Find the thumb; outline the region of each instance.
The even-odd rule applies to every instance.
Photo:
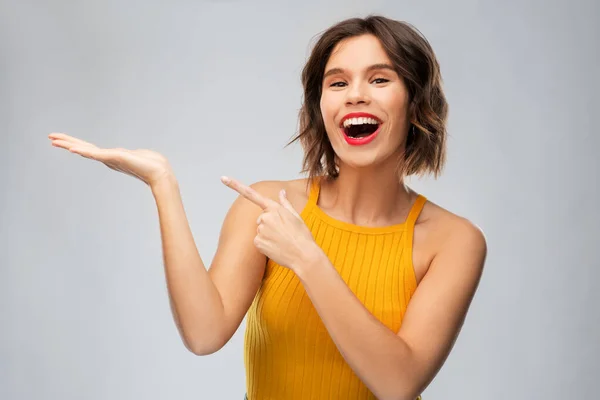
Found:
[[[286,195],[285,189],[282,189],[279,194],[279,198],[281,205],[291,213],[297,218],[301,219],[300,215],[297,212],[293,207],[287,198]]]

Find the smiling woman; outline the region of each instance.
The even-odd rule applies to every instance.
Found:
[[[299,140],[305,152],[303,163],[309,178],[285,181],[263,181],[247,186],[234,179],[222,177],[223,183],[240,194],[227,214],[221,231],[217,251],[208,271],[198,253],[183,208],[177,182],[166,158],[150,150],[105,149],[64,134],[50,134],[51,143],[140,179],[150,186],[158,208],[166,276],[173,315],[185,346],[195,354],[204,355],[218,351],[230,340],[246,314],[245,353],[247,399],[351,399],[414,400],[429,385],[446,359],[458,335],[479,282],[487,251],[483,234],[474,224],[440,207],[405,185],[405,177],[414,174],[440,174],[445,158],[447,104],[441,86],[441,77],[435,55],[425,38],[409,24],[379,16],[344,20],[322,33],[302,73],[304,96],[298,135],[290,143]]]

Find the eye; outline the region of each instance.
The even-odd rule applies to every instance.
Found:
[[[330,84],[330,87],[342,87],[342,85],[345,85],[345,82],[339,81],[335,82],[334,82]]]
[[[389,82],[389,80],[384,78],[377,78],[372,81],[377,84],[378,83],[384,83]]]

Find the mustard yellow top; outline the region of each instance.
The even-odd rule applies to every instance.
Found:
[[[262,284],[248,312],[244,344],[244,357],[248,400],[303,400],[340,399],[351,400],[375,399],[374,395],[360,380],[343,358],[327,331],[299,279],[293,271],[268,260]],[[412,261],[412,245],[414,224],[426,201],[425,197],[419,195],[404,223],[385,227],[367,227],[350,224],[333,218],[320,209],[317,203],[320,187],[318,178],[312,185],[307,203],[301,216],[311,231],[317,243],[325,252],[340,275],[352,291],[373,315],[394,332],[398,331],[410,299],[417,286]]]

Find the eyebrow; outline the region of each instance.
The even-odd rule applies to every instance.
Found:
[[[379,64],[374,64],[366,68],[366,71],[369,72],[375,70],[385,69],[395,71],[394,67],[388,64],[384,63],[377,63]],[[324,74],[323,79],[324,79],[331,75],[343,73],[345,72],[345,70],[341,68],[334,68],[330,69]]]

